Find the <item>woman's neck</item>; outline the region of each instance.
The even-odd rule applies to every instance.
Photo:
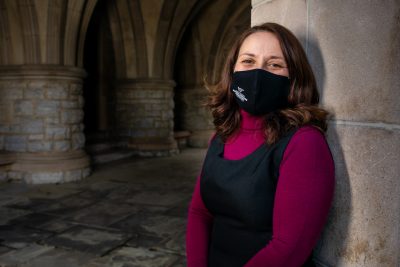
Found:
[[[242,109],[240,109],[241,119],[240,128],[246,130],[259,130],[263,129],[264,125],[264,117],[262,116],[255,116],[251,114],[250,114]]]

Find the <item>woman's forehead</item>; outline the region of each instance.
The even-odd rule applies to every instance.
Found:
[[[247,55],[251,56],[252,55],[256,57],[282,57],[283,59],[283,55],[278,38],[272,33],[263,31],[261,32],[257,32],[250,35],[245,39],[240,48],[239,52],[239,56],[243,55]]]

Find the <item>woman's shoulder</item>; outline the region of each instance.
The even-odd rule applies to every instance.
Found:
[[[291,142],[298,140],[296,139],[309,140],[325,140],[325,135],[321,130],[316,127],[312,125],[306,125],[299,128],[298,128],[291,139]]]
[[[329,150],[329,147],[325,137],[324,133],[316,127],[311,125],[307,125],[299,128],[295,132],[287,145],[284,157],[292,153],[299,154],[309,153],[313,151],[319,154],[320,152],[325,150]]]

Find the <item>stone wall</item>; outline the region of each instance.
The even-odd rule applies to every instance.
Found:
[[[315,0],[301,1],[282,0],[278,1],[252,0],[252,25],[270,21],[281,23],[291,29],[301,40],[316,74],[323,106],[332,112],[333,116],[329,123],[327,138],[335,159],[336,182],[335,197],[329,220],[315,252],[315,257],[320,266],[400,266],[400,249],[400,182],[399,178],[400,168],[399,161],[400,141],[400,81],[398,77],[400,70],[400,31],[399,20],[400,8],[399,1],[319,1]]]

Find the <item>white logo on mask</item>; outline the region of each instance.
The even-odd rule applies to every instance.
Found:
[[[248,101],[244,94],[241,92],[245,92],[243,91],[245,90],[239,87],[238,88],[237,90],[233,89],[233,91],[239,100],[240,99],[242,102],[247,101]]]

